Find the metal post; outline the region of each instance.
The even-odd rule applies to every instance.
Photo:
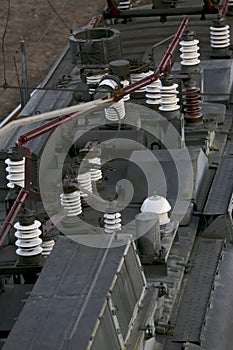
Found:
[[[27,72],[26,62],[25,51],[25,44],[23,40],[21,40],[20,43],[21,61],[22,76],[21,95],[21,108],[23,108],[26,104],[30,98],[30,95],[28,87]]]

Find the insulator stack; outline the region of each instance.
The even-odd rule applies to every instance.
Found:
[[[159,105],[160,103],[161,96],[160,92],[161,88],[161,83],[160,79],[158,79],[152,83],[151,84],[146,86],[146,103],[150,105]]]
[[[199,101],[200,97],[199,95],[200,89],[196,87],[190,87],[183,91],[185,95],[184,112],[184,119],[185,119],[187,123],[194,123],[202,121],[203,117],[202,112],[201,114],[201,109]]]
[[[77,180],[80,185],[85,189],[90,192],[92,192],[92,185],[91,178],[91,174],[88,170],[88,172],[79,173],[77,177]],[[80,194],[82,198],[87,198],[89,196],[88,194],[83,192],[80,189]]]
[[[12,160],[9,158],[5,160],[5,162],[7,165],[6,171],[9,173],[6,177],[9,182],[8,183],[7,185],[9,188],[13,188],[15,184],[16,185],[23,187],[25,186],[25,158],[23,158],[20,160]]]
[[[188,36],[190,37],[184,36],[184,40],[180,41],[181,49],[180,47],[181,55],[180,54],[181,61],[181,65],[186,66],[193,66],[199,64],[200,62],[199,58],[200,54],[198,53],[199,47],[198,45],[199,41],[200,40],[194,39],[192,38],[194,37]]]
[[[123,88],[127,86],[129,86],[129,81],[128,80],[124,80],[122,81],[121,82],[121,83],[123,87]],[[123,101],[127,101],[130,100],[130,94],[128,94],[123,97]]]
[[[120,1],[117,7],[118,7],[119,10],[129,10],[131,7],[131,0],[128,0],[124,1]]]
[[[72,217],[80,215],[82,212],[81,200],[80,195],[80,191],[73,191],[75,192],[68,193],[64,193],[60,194],[60,198],[61,204],[67,212],[67,217]]]
[[[97,168],[97,167],[101,167],[101,161],[100,157],[93,156],[93,158],[92,159],[91,154],[88,158],[88,160],[90,164],[94,164],[96,167],[96,168],[94,167],[90,169],[91,179],[92,182],[94,182],[98,181],[102,179],[102,170]]]
[[[130,79],[132,84],[146,77],[146,73],[144,72],[140,73],[131,73],[130,75]],[[143,92],[143,94],[146,90],[146,86],[144,87],[139,88],[141,89],[135,90],[136,93],[141,92],[139,93]]]
[[[213,26],[210,27],[210,37],[211,47],[214,49],[220,49],[227,48],[229,45],[230,47],[230,36],[229,25],[225,25],[224,21],[223,21],[217,20],[219,21],[215,21]]]
[[[126,113],[125,110],[124,100],[122,99],[117,102],[113,103],[110,107],[106,108],[105,109],[105,115],[106,119],[112,122],[117,122],[123,119],[124,118]]]
[[[41,246],[42,248],[42,256],[46,257],[50,255],[52,250],[53,250],[53,248],[55,244],[55,243],[54,239],[48,239],[50,240],[45,240],[43,241]]]
[[[117,122],[125,117],[125,108],[123,99],[122,99],[117,102],[113,103],[110,107],[106,108],[105,109],[105,115],[106,119],[113,122]],[[120,89],[121,87],[121,83],[118,77],[113,76],[109,75],[109,76],[104,77],[99,84],[99,86],[97,90],[97,95],[104,92],[105,96],[108,92],[111,92],[116,89]]]
[[[180,100],[177,97],[178,92],[176,89],[178,86],[178,84],[173,83],[175,84],[163,85],[162,85],[160,89],[161,95],[160,103],[161,105],[158,109],[164,112],[169,112],[178,110],[181,107],[176,103]]]
[[[89,88],[89,92],[90,94],[94,94],[95,92],[95,90],[102,78],[103,78],[104,74],[97,74],[93,73],[88,75],[87,76],[86,81]]]
[[[14,226],[14,227],[17,231],[15,232],[15,236],[17,240],[15,244],[18,248],[16,251],[16,254],[24,258],[31,257],[41,254],[42,250],[41,244],[42,242],[42,239],[38,237],[41,235],[41,231],[39,228],[41,225],[40,221],[34,220],[34,222],[30,224],[26,225],[22,225],[19,221]]]
[[[117,213],[113,213],[109,214],[109,213],[104,214],[104,231],[107,233],[111,234],[121,230],[121,215],[118,211]]]

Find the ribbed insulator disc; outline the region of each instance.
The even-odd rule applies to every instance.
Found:
[[[60,195],[61,205],[66,209],[68,213],[67,214],[68,217],[71,217],[79,215],[82,213],[82,209],[80,196],[80,192],[78,191],[74,191],[73,193],[67,194],[63,193]]]
[[[211,26],[210,29],[210,37],[211,47],[214,48],[221,48],[228,47],[230,44],[230,38],[229,29],[229,25],[226,25],[222,27],[215,27]]]
[[[105,215],[104,213],[104,229],[106,233],[113,233],[117,231],[121,230],[121,215],[120,213],[116,213],[110,214],[106,213]]]
[[[90,171],[91,177],[91,181],[94,181],[95,182],[102,179],[102,170],[100,169],[91,168]],[[90,164],[94,164],[101,166],[101,159],[99,157],[96,157],[92,158],[88,159],[88,160]]]
[[[15,184],[19,186],[24,187],[25,183],[25,158],[22,159],[24,160],[17,161],[13,161],[9,158],[5,160],[5,162],[8,166],[7,165],[6,171],[10,174],[6,176],[6,177],[9,182],[7,185],[9,188],[13,188]]]
[[[82,187],[90,192],[92,192],[92,186],[91,177],[91,173],[89,172],[84,173],[78,174],[77,179],[78,182]],[[85,198],[89,196],[88,194],[81,191],[80,192],[81,197]]]

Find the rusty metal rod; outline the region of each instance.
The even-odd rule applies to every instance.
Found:
[[[4,241],[11,229],[17,216],[23,205],[29,194],[29,192],[27,189],[23,188],[22,187],[15,201],[6,218],[1,228],[0,233],[0,247],[2,246]]]
[[[220,12],[219,10],[218,18],[222,18],[224,17],[226,12],[227,12],[229,1],[230,0],[225,0],[225,1],[222,7],[221,8]]]
[[[116,97],[116,100],[118,100],[124,96],[135,91],[136,90],[141,88],[152,83],[153,82],[158,79],[159,75],[159,74],[164,72],[168,64],[170,63],[172,55],[174,52],[184,32],[185,31],[190,20],[190,17],[185,16],[182,20],[182,21],[175,35],[164,56],[155,72],[149,76],[140,80],[140,81],[134,83],[127,86],[120,91],[119,92]]]

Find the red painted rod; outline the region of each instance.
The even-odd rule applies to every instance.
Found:
[[[225,0],[225,1],[220,11],[219,12],[218,18],[219,16],[219,18],[223,18],[224,17],[226,12],[227,12],[229,1],[230,0]]]
[[[164,72],[165,69],[170,62],[173,53],[177,46],[182,35],[186,29],[189,21],[190,17],[185,16],[182,21],[178,30],[162,60],[158,68],[155,73],[129,86],[124,88],[120,91],[119,91],[115,97],[116,101],[120,99],[124,96],[136,90],[149,84],[158,79],[159,72]],[[22,145],[37,137],[54,129],[60,125],[66,122],[74,119],[83,114],[83,110],[82,112],[78,112],[72,115],[58,117],[58,118],[34,129],[23,135],[19,136],[19,137],[16,143],[19,145]],[[104,97],[103,99],[103,105],[104,103]]]
[[[0,247],[2,246],[4,241],[11,229],[19,212],[23,205],[29,194],[29,191],[23,188],[22,188],[19,193],[15,201],[6,218],[1,228],[0,233]]]
[[[122,89],[117,96],[118,100],[119,99],[128,94],[134,92],[134,91],[152,83],[153,82],[158,79],[160,73],[163,73],[170,62],[171,60],[172,55],[174,52],[184,32],[185,31],[190,20],[190,17],[185,16],[182,20],[177,32],[167,50],[164,56],[155,72],[149,76]]]

